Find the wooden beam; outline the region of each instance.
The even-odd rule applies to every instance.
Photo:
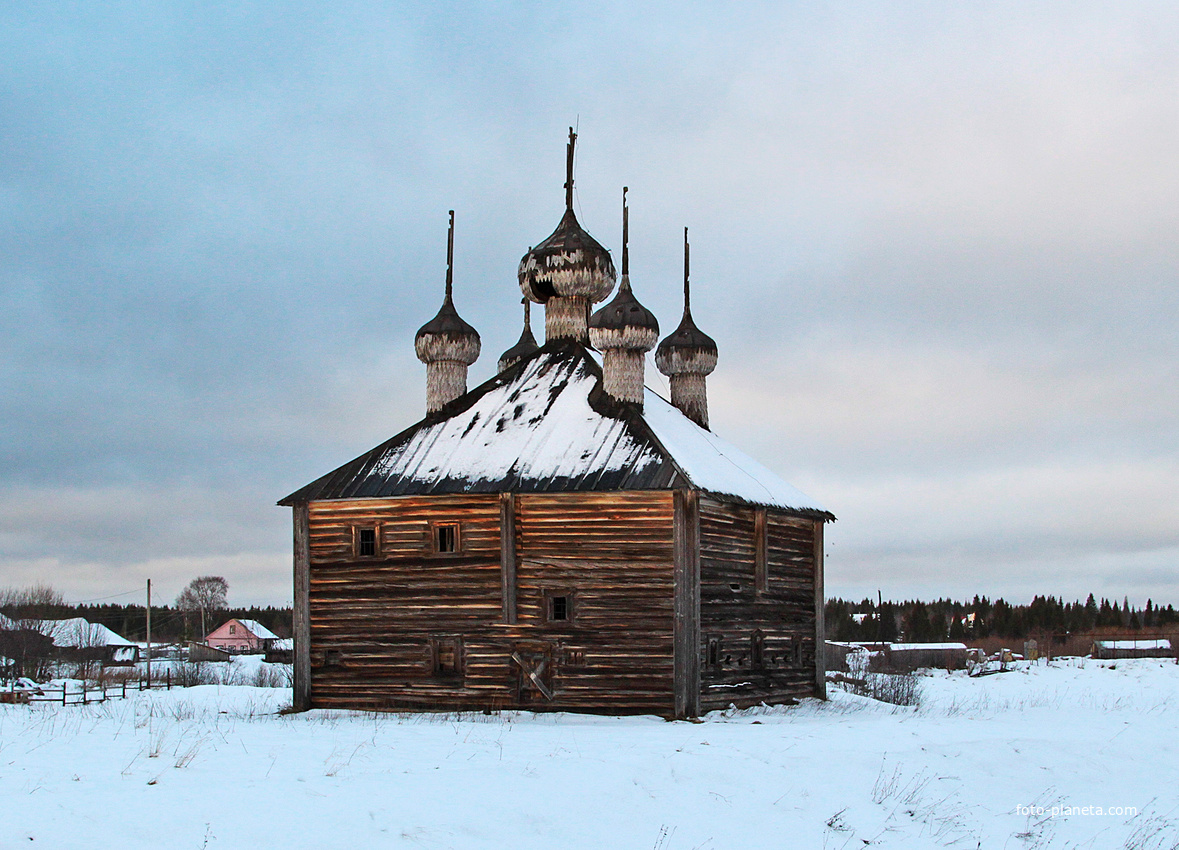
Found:
[[[823,545],[824,537],[824,521],[814,520],[814,597],[815,619],[815,696],[821,699],[826,699],[825,643],[825,606]]]
[[[699,715],[700,693],[700,532],[699,493],[693,490],[676,490],[674,497],[674,634],[673,638],[674,656],[674,709],[676,718],[685,719]]]
[[[767,516],[765,508],[757,508],[755,512],[754,534],[755,550],[755,586],[757,594],[763,594],[769,591],[768,559],[767,554]]]
[[[310,554],[309,511],[308,503],[302,502],[293,506],[293,571],[294,585],[293,608],[294,673],[293,690],[293,707],[297,712],[311,709],[310,620]]]
[[[500,512],[501,570],[503,622],[507,624],[515,624],[517,620],[517,576],[516,515],[516,499],[514,493],[502,493],[500,497]]]

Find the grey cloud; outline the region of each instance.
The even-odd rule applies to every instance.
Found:
[[[447,209],[457,209],[456,301],[484,338],[471,383],[485,379],[519,332],[517,259],[555,226],[562,199],[564,126],[579,120],[578,214],[605,245],[618,246],[618,190],[631,185],[632,269],[636,292],[669,329],[679,316],[681,226],[692,226],[696,318],[721,344],[721,365],[711,382],[715,427],[835,510],[829,580],[832,590],[882,584],[959,595],[1003,587],[1039,592],[1123,575],[1142,595],[1171,593],[1168,477],[1174,470],[1179,249],[1175,249],[1179,15],[1172,5],[824,6],[692,10],[665,5],[395,7],[239,4],[221,9],[187,3],[0,12],[0,421],[0,500],[21,518],[0,526],[4,581],[48,577],[85,599],[125,576],[176,580],[215,564],[262,602],[287,598],[288,517],[272,501],[411,424],[422,412],[421,367],[412,357],[412,334],[440,303]],[[1100,527],[1076,518],[1106,494]],[[65,514],[74,530],[64,542],[55,518]],[[170,520],[167,507],[183,504],[188,521]],[[167,554],[144,551],[154,534]],[[1015,481],[1005,502],[995,481]]]

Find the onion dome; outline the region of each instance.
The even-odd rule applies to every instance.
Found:
[[[613,289],[617,275],[609,252],[581,227],[573,210],[573,162],[576,136],[571,127],[567,152],[566,210],[557,228],[549,237],[526,253],[519,264],[518,277],[523,294],[533,302],[542,304],[554,297],[586,299],[591,304],[604,300]]]
[[[453,256],[454,212],[450,210],[450,219],[445,296],[443,304],[436,316],[420,328],[415,337],[415,349],[418,359],[427,364],[427,411],[433,412],[466,392],[466,368],[478,358],[481,346],[479,333],[462,319],[454,308],[452,296],[453,282]]]
[[[460,317],[454,307],[449,291],[437,315],[419,329],[415,337],[415,349],[419,360],[425,363],[440,360],[456,361],[469,365],[475,362],[479,356],[481,344],[478,332]]]
[[[683,373],[697,373],[708,376],[715,368],[718,354],[716,342],[696,326],[690,311],[689,264],[689,245],[687,241],[687,228],[685,229],[684,278],[684,314],[677,329],[659,343],[655,357],[658,370],[668,377]]]
[[[589,333],[593,347],[601,351],[611,348],[626,348],[650,351],[658,341],[659,327],[655,316],[636,299],[631,288],[628,275],[624,273],[620,287],[614,299],[593,314],[589,322]]]
[[[502,373],[538,351],[539,347],[532,333],[530,323],[530,302],[526,299],[522,299],[524,310],[524,326],[519,341],[502,354],[498,362],[498,371]]]
[[[670,378],[671,403],[701,427],[708,429],[706,378],[716,367],[718,351],[715,341],[696,327],[690,311],[689,264],[689,246],[685,227],[684,260],[684,311],[682,320],[676,330],[662,341],[656,350],[655,361],[660,372]]]
[[[638,302],[634,296],[629,282],[628,215],[625,187],[623,193],[623,228],[622,281],[618,292],[612,301],[592,315],[588,324],[588,333],[593,346],[603,353],[603,390],[613,399],[643,406],[645,355],[658,341],[659,327],[655,316]]]
[[[635,298],[629,280],[628,227],[628,211],[626,203],[627,188],[623,188],[623,223],[622,280],[618,291],[613,300],[593,314],[589,321],[589,334],[593,346],[601,351],[613,348],[636,349],[645,352],[651,350],[658,340],[659,326],[656,317]]]

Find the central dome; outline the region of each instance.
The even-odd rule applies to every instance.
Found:
[[[551,306],[563,317],[561,324],[571,321],[578,326],[575,337],[584,337],[584,322],[588,317],[589,305],[604,300],[613,289],[617,276],[610,253],[581,227],[573,210],[573,169],[576,134],[570,127],[567,149],[566,210],[558,226],[549,237],[526,253],[519,264],[518,277],[522,291],[530,301]],[[550,328],[549,312],[546,308],[546,330]],[[575,318],[578,313],[585,313],[581,319]]]
[[[610,253],[581,227],[572,208],[567,208],[558,226],[549,237],[526,253],[519,264],[518,275],[522,291],[529,300],[542,304],[554,297],[582,297],[593,303],[604,300],[613,289],[617,275]]]

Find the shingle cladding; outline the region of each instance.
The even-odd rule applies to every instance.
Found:
[[[824,509],[727,444],[690,422],[662,399],[648,391],[648,417],[634,405],[617,404],[601,391],[601,368],[581,344],[563,341],[545,344],[538,352],[380,445],[282,499],[280,506],[312,501],[464,493],[645,490],[693,487],[752,504],[766,504],[825,519],[834,518]]]

